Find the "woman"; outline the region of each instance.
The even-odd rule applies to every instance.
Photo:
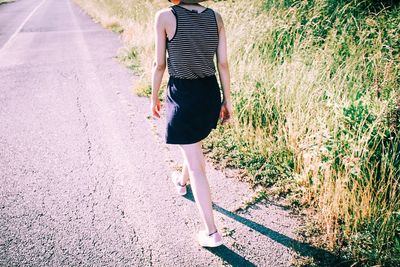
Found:
[[[167,114],[166,143],[179,145],[183,155],[184,160],[182,172],[173,174],[172,179],[180,195],[186,194],[186,186],[190,179],[193,194],[205,228],[196,235],[200,245],[206,247],[216,247],[223,243],[222,238],[216,227],[214,220],[210,190],[206,175],[205,164],[201,141],[208,136],[212,129],[216,128],[219,117],[224,124],[232,117],[232,108],[230,94],[230,77],[227,56],[226,36],[223,22],[221,16],[216,12],[199,4],[206,0],[170,0],[174,5],[157,13],[155,21],[156,41],[156,57],[153,68],[152,81],[151,111],[154,117],[159,118],[161,106],[158,94],[163,75],[167,65],[170,76],[168,83],[165,101]],[[223,99],[221,99],[221,92],[215,74],[216,70],[213,59],[216,54],[220,80],[223,90]],[[168,52],[168,58],[166,62],[166,52]]]

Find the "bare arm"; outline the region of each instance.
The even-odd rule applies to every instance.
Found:
[[[217,62],[220,80],[223,89],[224,101],[231,101],[230,96],[230,76],[228,60],[227,51],[227,44],[225,28],[223,22],[222,18],[217,12],[216,14],[219,31],[219,43],[217,53]]]
[[[153,116],[160,117],[160,103],[158,95],[162,80],[166,67],[166,33],[164,23],[163,14],[162,12],[158,12],[155,19],[155,23],[154,27],[155,31],[155,60],[153,64],[152,73],[152,83],[151,106]]]
[[[227,49],[227,45],[226,34],[224,24],[221,16],[216,12],[216,16],[218,24],[219,32],[219,43],[217,51],[217,65],[221,84],[223,91],[223,105],[221,111],[221,117],[224,122],[229,119],[232,115],[232,111],[230,89],[230,74],[228,60]]]

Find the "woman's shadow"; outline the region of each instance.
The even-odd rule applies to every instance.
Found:
[[[265,226],[245,218],[237,214],[227,210],[213,203],[214,210],[236,221],[245,225],[250,228],[282,245],[292,249],[302,256],[313,258],[315,264],[319,266],[350,266],[351,262],[343,259],[326,250],[314,247],[306,243],[303,243],[280,233],[273,230]],[[206,248],[211,252],[222,259],[224,261],[233,266],[256,266],[256,265],[230,249],[224,245],[214,248]],[[189,185],[185,198],[193,202],[195,201],[190,187]]]

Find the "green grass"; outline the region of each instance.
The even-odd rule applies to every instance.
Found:
[[[15,0],[0,0],[0,5],[3,4],[5,4],[15,2]]]
[[[263,186],[266,193],[261,195],[277,194],[286,196],[295,207],[313,211],[313,233],[321,233],[320,242],[330,249],[344,253],[345,257],[359,261],[359,266],[379,264],[386,266],[400,265],[400,189],[399,185],[400,169],[400,61],[400,8],[391,1],[355,0],[311,0],[305,1],[283,0],[253,0],[241,5],[236,1],[216,1],[209,4],[223,15],[227,29],[232,77],[232,95],[234,104],[235,118],[229,126],[219,126],[206,140],[204,146],[211,158],[221,165],[244,169],[250,182],[256,186]],[[153,17],[157,10],[168,5],[167,1],[101,0],[75,0],[106,27],[123,32],[125,47],[121,59],[142,77],[136,92],[143,95],[149,95],[151,62],[154,54]]]

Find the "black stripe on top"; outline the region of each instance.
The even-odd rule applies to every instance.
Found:
[[[171,40],[167,39],[168,63],[168,69],[170,76],[185,79],[193,79],[202,78],[214,75],[216,71],[214,61],[214,57],[217,51],[219,38],[218,27],[215,14],[213,10],[208,8],[199,13],[187,9],[177,5],[171,7],[177,21],[175,34]]]

